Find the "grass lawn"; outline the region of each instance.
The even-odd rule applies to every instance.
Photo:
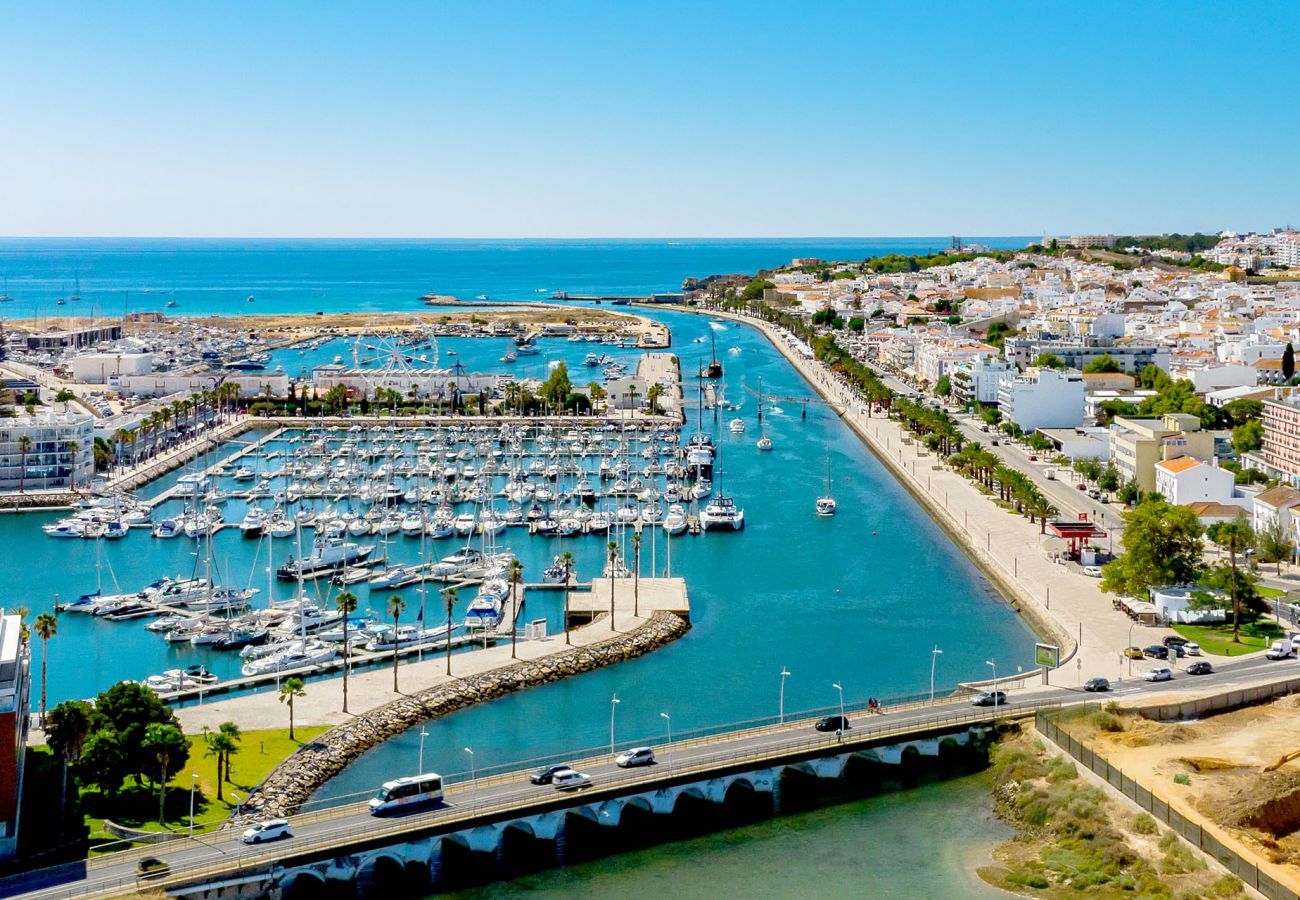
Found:
[[[1232,641],[1232,624],[1198,625],[1175,624],[1170,626],[1180,635],[1199,644],[1205,654],[1229,656],[1266,649],[1272,641],[1284,635],[1284,631],[1270,620],[1260,620],[1241,624],[1239,644]]]
[[[194,821],[196,830],[217,825],[228,817],[237,804],[232,791],[241,799],[275,767],[301,745],[327,730],[324,726],[295,728],[295,740],[290,741],[287,728],[244,732],[239,741],[239,751],[231,759],[230,779],[221,787],[222,798],[218,799],[215,756],[208,756],[204,735],[189,735],[190,755],[186,766],[169,783],[165,809],[166,827],[175,830],[188,828],[192,775],[198,775],[194,797]],[[103,819],[107,818],[121,825],[148,831],[166,830],[158,821],[158,792],[153,788],[128,782],[114,799],[108,800],[93,790],[83,793],[91,844],[116,840],[103,830]]]
[[[1283,596],[1285,592],[1280,589],[1262,586],[1258,586],[1256,589],[1257,593],[1264,599],[1272,599]]]

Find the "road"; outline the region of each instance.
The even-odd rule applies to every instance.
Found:
[[[194,877],[219,868],[229,870],[283,858],[288,853],[349,844],[423,827],[456,822],[484,814],[534,813],[540,804],[571,801],[549,786],[532,786],[527,780],[528,767],[490,777],[447,781],[443,806],[405,816],[376,818],[359,802],[293,817],[290,838],[260,847],[246,847],[233,832],[211,834],[156,847],[137,849],[0,880],[0,896],[20,896],[50,900],[135,887],[137,862],[146,855],[165,859],[175,874]],[[704,780],[712,771],[728,766],[763,766],[765,760],[800,755],[828,755],[837,745],[837,736],[814,731],[814,719],[805,717],[777,726],[738,730],[654,748],[658,759],[654,765],[632,770],[618,769],[607,755],[579,760],[573,765],[592,777],[593,786],[571,797],[572,805],[659,787],[666,779]],[[934,705],[916,705],[875,715],[863,712],[860,705],[848,709],[851,726],[844,739],[844,749],[878,738],[927,726],[986,720],[991,712],[952,698]],[[1294,660],[1277,662],[1254,658],[1223,663],[1214,674],[1192,678],[1178,671],[1172,681],[1156,683],[1135,680],[1116,685],[1111,694],[1127,697],[1186,691],[1190,688],[1215,691],[1300,674],[1300,668]],[[1006,713],[1025,712],[1042,705],[1082,703],[1100,697],[1071,688],[1039,688],[1010,694]]]

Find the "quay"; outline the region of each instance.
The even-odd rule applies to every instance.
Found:
[[[632,579],[616,579],[614,628],[609,623],[609,579],[602,579],[605,590],[574,591],[569,595],[578,611],[567,637],[563,632],[525,640],[523,626],[528,620],[526,589],[518,611],[511,610],[511,619],[520,629],[512,658],[510,629],[473,637],[472,644],[488,643],[487,647],[452,654],[452,676],[446,676],[446,646],[440,641],[436,648],[405,648],[399,666],[399,692],[393,692],[392,651],[377,652],[358,672],[355,657],[349,680],[349,705],[353,711],[370,709],[417,692],[510,665],[512,659],[538,660],[605,640],[613,632],[626,634],[649,622],[658,611],[671,612],[689,620],[689,601],[684,579],[640,578],[638,588]],[[303,673],[280,673],[251,679],[236,679],[224,686],[214,685],[187,692],[177,714],[187,734],[218,727],[222,722],[236,721],[245,729],[280,728],[287,723],[287,715],[276,690],[285,677]],[[306,695],[295,703],[295,723],[302,725],[337,725],[351,720],[354,715],[342,713],[342,663],[336,660],[325,673],[336,677],[310,681]],[[211,700],[217,687],[223,687],[221,699]],[[590,606],[583,606],[585,595],[595,598]],[[634,610],[638,592],[641,602]]]

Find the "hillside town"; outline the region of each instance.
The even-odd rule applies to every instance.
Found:
[[[695,284],[694,300],[764,305],[803,317],[858,360],[949,407],[982,417],[985,431],[1012,436],[1040,453],[1041,467],[1082,466],[1101,471],[1100,486],[1126,504],[1152,493],[1193,510],[1205,526],[1247,515],[1257,529],[1278,522],[1294,540],[1300,535],[1300,407],[1294,348],[1300,344],[1300,271],[1293,271],[1300,233],[1279,230],[1266,235],[1223,233],[1204,254],[1178,253],[1146,242],[1118,247],[1115,235],[1086,235],[1045,239],[1021,252],[1001,253],[955,245],[947,254],[849,263],[800,258],[748,280],[731,275]]]

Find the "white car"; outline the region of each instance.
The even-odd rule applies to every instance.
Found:
[[[255,844],[290,837],[288,821],[283,819],[275,819],[257,823],[243,832],[241,839],[245,844]]]
[[[654,764],[655,760],[653,750],[648,747],[639,747],[627,750],[617,756],[615,760],[617,766],[624,768]]]
[[[1100,578],[1103,576],[1103,572],[1100,566],[1091,565],[1083,567],[1082,572],[1085,576]]]
[[[591,785],[591,778],[586,774],[570,769],[560,771],[552,776],[552,786],[559,790],[569,790],[587,787]]]
[[[1202,651],[1199,645],[1193,642],[1190,642],[1183,645],[1183,650],[1186,655],[1191,656],[1198,656],[1202,655]]]
[[[1146,672],[1143,677],[1147,682],[1154,682],[1172,680],[1173,676],[1171,669],[1164,667],[1159,667]]]

